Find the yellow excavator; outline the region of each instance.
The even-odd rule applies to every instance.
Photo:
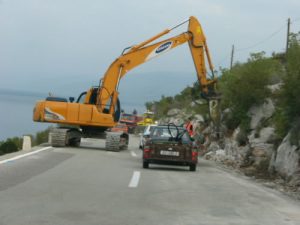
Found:
[[[188,20],[170,29],[166,29],[153,37],[139,44],[124,49],[122,53],[110,66],[100,81],[99,85],[91,88],[87,91],[82,93],[75,102],[73,97],[68,99],[48,96],[46,100],[38,101],[34,107],[33,120],[37,122],[57,123],[59,126],[51,131],[51,142],[53,147],[74,146],[79,146],[81,137],[100,138],[106,138],[106,150],[118,151],[122,148],[128,145],[129,136],[125,133],[119,133],[107,132],[107,129],[115,126],[119,120],[121,112],[120,105],[118,98],[118,90],[119,84],[122,78],[127,72],[140,65],[160,55],[185,43],[188,43],[197,73],[197,77],[201,88],[201,95],[208,100],[210,105],[212,105],[211,109],[215,110],[219,102],[216,91],[216,85],[217,79],[214,75],[213,67],[210,56],[209,50],[206,43],[206,39],[200,24],[195,17],[190,17]],[[167,34],[184,23],[188,23],[188,31],[162,41],[153,42],[159,38]],[[205,54],[212,75],[210,79],[207,78],[207,74],[205,60]],[[215,119],[220,118],[218,114],[214,113]]]

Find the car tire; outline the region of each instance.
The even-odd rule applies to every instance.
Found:
[[[190,171],[196,171],[196,164],[192,164],[188,167],[190,167]]]
[[[146,168],[144,169],[149,168],[149,162],[145,162],[144,160],[143,164],[143,168]]]

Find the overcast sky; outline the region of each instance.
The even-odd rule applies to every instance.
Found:
[[[0,88],[31,90],[41,91],[48,86],[63,86],[67,83],[60,81],[67,79],[71,82],[82,83],[83,87],[97,83],[110,64],[121,52],[124,48],[145,40],[165,29],[173,26],[193,15],[198,18],[204,29],[215,66],[228,67],[232,43],[239,49],[246,48],[262,41],[260,45],[250,49],[236,52],[235,60],[245,61],[250,52],[265,51],[269,53],[276,51],[283,51],[285,47],[287,18],[290,17],[293,22],[290,30],[295,32],[300,30],[300,0],[294,0],[279,1],[273,0],[164,0],[19,0],[0,0]],[[195,72],[187,44],[143,65],[131,72],[132,75],[155,72]],[[175,35],[187,29],[185,25],[170,35]],[[271,34],[278,31],[275,36],[268,38]],[[68,88],[72,88],[71,84]]]

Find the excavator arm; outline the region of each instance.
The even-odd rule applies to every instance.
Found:
[[[209,98],[215,95],[215,83],[217,82],[216,77],[208,81],[206,74],[206,69],[205,56],[206,56],[212,75],[214,74],[213,67],[210,56],[209,50],[206,43],[206,39],[200,24],[195,17],[191,17],[185,22],[189,22],[188,31],[174,37],[155,43],[152,43],[159,38],[171,32],[174,28],[165,30],[153,37],[135,46],[131,47],[113,62],[108,69],[105,74],[102,81],[101,86],[99,89],[97,101],[97,107],[100,112],[103,112],[108,103],[110,106],[109,113],[114,113],[114,105],[116,104],[118,95],[118,88],[121,78],[128,72],[134,68],[158,56],[187,42],[189,45],[196,70],[198,79],[203,96]]]

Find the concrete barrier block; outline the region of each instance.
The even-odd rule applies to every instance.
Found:
[[[48,144],[51,144],[52,142],[52,134],[53,133],[49,132],[48,137]]]
[[[31,137],[29,136],[23,136],[23,141],[22,150],[27,151],[31,150]]]

